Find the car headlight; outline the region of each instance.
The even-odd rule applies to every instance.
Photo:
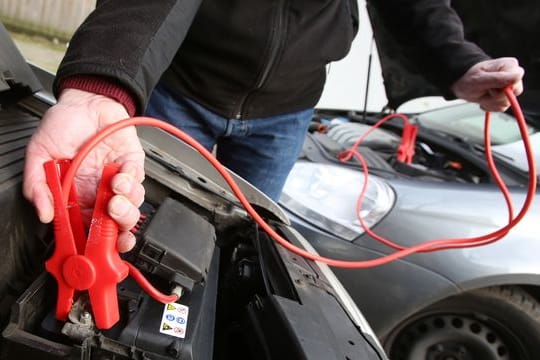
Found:
[[[364,174],[360,171],[338,166],[299,161],[294,166],[287,180],[279,203],[290,212],[308,222],[324,230],[350,241],[364,233],[356,214],[356,203],[364,182]],[[368,180],[368,184],[360,215],[368,227],[372,227],[388,213],[394,203],[395,195],[392,189],[384,180],[370,175]]]

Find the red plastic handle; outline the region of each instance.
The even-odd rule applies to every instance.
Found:
[[[58,294],[56,312],[57,319],[66,321],[73,302],[74,292],[74,288],[65,281],[63,274],[63,265],[68,258],[77,254],[74,237],[71,227],[68,209],[63,206],[61,185],[61,181],[66,169],[70,164],[69,160],[63,160],[59,161],[50,161],[44,164],[44,168],[47,182],[52,194],[54,205],[54,215],[55,249],[53,255],[45,263],[46,270],[56,279],[58,287]]]
[[[415,152],[415,145],[418,127],[407,122],[406,122],[404,126],[402,135],[402,139],[397,151],[397,160],[411,165]]]
[[[108,215],[107,204],[114,194],[111,188],[112,177],[117,173],[119,168],[117,164],[107,164],[104,169],[97,193],[93,216],[85,251],[85,255],[96,268],[96,278],[94,284],[88,290],[97,327],[101,329],[107,329],[114,325],[119,319],[118,301],[116,287],[118,283],[127,277],[129,271],[127,266],[120,257],[117,249],[118,227],[115,221]]]

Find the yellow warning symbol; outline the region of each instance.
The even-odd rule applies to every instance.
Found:
[[[175,310],[176,308],[170,304],[167,304],[167,310]]]
[[[164,323],[163,326],[162,330],[169,330],[173,328],[168,325],[169,324]]]

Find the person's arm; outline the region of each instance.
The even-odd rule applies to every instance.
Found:
[[[52,221],[54,214],[51,194],[46,182],[43,164],[52,159],[72,159],[83,143],[104,127],[129,116],[124,106],[111,98],[75,89],[66,89],[61,94],[56,105],[50,108],[43,117],[40,125],[34,134],[26,149],[23,189],[24,194],[35,206],[40,220],[45,223]],[[134,237],[128,230],[135,225],[139,217],[138,207],[144,199],[144,190],[142,183],[144,176],[144,153],[134,127],[118,131],[96,148],[81,165],[75,180],[81,208],[85,220],[89,220],[94,206],[96,187],[100,177],[103,164],[114,161],[121,165],[120,172],[113,178],[112,187],[116,195],[109,202],[109,213],[117,222],[122,231],[119,236],[118,248],[124,252],[134,245]]]
[[[369,3],[376,9],[386,29],[402,44],[420,43],[415,54],[409,54],[428,79],[446,93],[450,90],[457,96],[466,100],[478,102],[484,109],[494,111],[504,110],[509,104],[500,89],[506,86],[512,86],[516,94],[521,93],[522,89],[521,79],[523,75],[523,70],[515,60],[504,59],[492,59],[477,46],[464,38],[463,26],[459,17],[451,7],[449,0],[374,0]]]
[[[52,159],[73,158],[83,143],[105,126],[143,111],[150,92],[171,61],[182,41],[200,4],[200,0],[161,0],[157,1],[135,0],[99,0],[96,10],[88,17],[75,34],[56,76],[54,88],[58,101],[45,115],[27,147],[23,187],[24,195],[35,205],[40,220],[46,223],[51,221],[54,215],[51,195],[45,180],[43,163]],[[121,164],[120,172],[111,181],[115,195],[108,204],[109,213],[117,222],[122,231],[119,237],[118,248],[123,251],[129,250],[134,244],[134,237],[128,230],[135,225],[139,217],[138,209],[144,197],[144,153],[134,128],[127,128],[111,136],[94,151],[82,165],[76,179],[76,183],[82,208],[88,218],[92,210],[101,169],[104,163],[113,161]]]
[[[122,87],[133,97],[137,113],[141,113],[144,109],[151,91],[165,70],[169,65],[185,37],[202,0],[156,0],[152,1],[142,0],[102,0],[74,34],[64,58],[57,72],[53,88],[56,96],[64,86],[63,81],[72,81],[74,76],[87,75],[104,77]]]
[[[522,93],[523,89],[522,79],[524,74],[524,69],[519,64],[517,58],[498,58],[480,62],[474,65],[462,76],[452,84],[451,89],[457,97],[465,100],[478,103],[484,111],[504,112],[510,106],[510,102],[502,90],[504,88],[508,86],[512,87],[514,94],[518,95]]]
[[[456,12],[451,8],[449,0],[371,0],[369,4],[376,9],[385,28],[402,45],[415,44],[415,52],[407,55],[413,57],[419,68],[434,84],[441,88],[448,88],[470,68],[476,63],[490,59],[487,54],[474,44],[465,40],[462,23]]]

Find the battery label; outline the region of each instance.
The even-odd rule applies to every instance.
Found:
[[[165,305],[160,326],[160,333],[166,334],[172,336],[180,338],[185,338],[189,309],[190,308],[186,306],[181,304],[174,303]]]

